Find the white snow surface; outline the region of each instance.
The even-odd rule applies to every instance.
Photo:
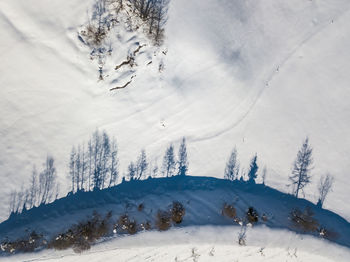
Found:
[[[69,188],[66,178],[69,153],[72,146],[87,140],[95,128],[104,129],[118,139],[120,171],[124,172],[130,160],[134,160],[140,149],[145,148],[151,162],[160,164],[164,150],[172,141],[177,146],[183,136],[187,137],[191,175],[222,177],[225,163],[232,148],[236,145],[242,166],[247,166],[251,156],[257,152],[260,167],[266,166],[268,171],[266,183],[283,191],[290,191],[287,187],[291,164],[303,139],[308,135],[314,148],[313,184],[306,188],[306,198],[315,202],[317,198],[316,189],[318,178],[327,171],[336,177],[334,188],[324,206],[350,220],[348,180],[350,141],[347,133],[350,123],[350,76],[348,72],[350,57],[349,47],[350,43],[350,2],[346,0],[266,0],[262,1],[218,0],[171,0],[164,45],[157,50],[140,31],[127,32],[122,25],[114,27],[107,41],[112,42],[113,54],[105,60],[104,81],[98,81],[98,68],[96,60],[90,60],[90,49],[78,40],[77,33],[87,22],[94,0],[50,0],[0,0],[0,51],[1,55],[0,74],[0,182],[3,186],[0,193],[0,221],[8,217],[7,202],[10,191],[28,183],[31,168],[34,164],[39,168],[48,153],[55,156],[63,194]],[[137,57],[135,69],[115,71],[114,67],[125,59],[128,51],[135,49],[137,43],[148,45]],[[110,92],[109,89],[128,81],[132,75],[136,75],[131,85],[124,89]],[[159,73],[159,63],[164,63],[165,69]],[[190,246],[185,244],[182,248],[187,250]],[[145,65],[152,60],[150,67]]]
[[[13,257],[3,258],[3,261],[68,261],[88,261],[92,262],[103,261],[157,261],[161,262],[168,261],[238,261],[242,262],[269,261],[317,261],[321,262],[332,261],[347,261],[350,254],[349,249],[311,237],[298,235],[285,230],[271,230],[265,227],[248,229],[246,241],[250,244],[246,246],[240,246],[237,242],[239,231],[237,227],[202,226],[198,227],[191,227],[171,230],[166,232],[145,232],[134,236],[122,237],[93,246],[91,250],[80,254],[75,254],[72,250],[60,251],[45,250],[37,253],[17,255]]]

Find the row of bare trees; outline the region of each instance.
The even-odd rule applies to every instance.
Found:
[[[313,150],[309,143],[309,139],[306,138],[303,143],[297,154],[295,161],[293,163],[291,175],[289,177],[290,183],[289,185],[292,189],[292,194],[298,198],[301,192],[304,196],[304,189],[311,181],[311,171],[313,168],[313,159],[312,154]],[[235,147],[231,153],[231,154],[229,159],[226,164],[224,175],[225,179],[232,180],[244,180],[245,175],[244,171],[240,170],[240,165],[237,158],[237,151]],[[322,207],[325,200],[329,192],[331,192],[334,179],[328,172],[320,178],[318,185],[318,191],[319,195],[317,203],[318,206]],[[254,183],[258,175],[257,154],[251,160],[249,168],[247,175],[248,177],[248,181]],[[266,176],[266,168],[264,168],[261,175],[264,185]]]
[[[92,14],[86,29],[81,32],[85,42],[92,46],[96,47],[100,46],[103,41],[114,24],[118,22],[118,18],[119,12],[127,6],[131,8],[133,13],[143,21],[144,25],[146,25],[148,35],[152,38],[156,44],[161,44],[164,36],[164,27],[167,20],[168,5],[170,0],[96,0],[92,10]],[[129,12],[125,12],[129,15],[128,19],[130,24],[133,16],[130,16]]]
[[[259,167],[257,163],[257,154],[254,155],[251,159],[247,174],[243,169],[240,169],[240,164],[237,157],[237,151],[236,146],[232,151],[230,155],[229,160],[227,161],[224,173],[224,178],[230,180],[245,180],[246,175],[247,177],[248,182],[255,183],[256,177],[257,179]],[[263,182],[264,184],[264,180],[263,178]]]
[[[148,176],[157,177],[161,176],[166,177],[170,177],[176,175],[187,175],[189,164],[187,156],[187,151],[186,140],[187,139],[183,138],[179,148],[177,158],[174,151],[174,147],[171,143],[164,153],[162,165],[160,170],[156,162],[152,165],[148,162],[145,150],[141,150],[140,154],[135,162],[131,161],[128,167],[128,171],[127,178],[130,180],[137,180],[145,178]]]
[[[131,162],[128,167],[127,174],[126,172],[120,180],[119,168],[118,149],[116,139],[111,137],[104,131],[101,132],[96,130],[91,136],[87,143],[79,144],[77,147],[73,146],[70,154],[67,175],[71,182],[71,193],[75,193],[79,191],[85,191],[100,190],[114,186],[120,181],[145,179],[149,177],[181,175],[187,175],[189,165],[187,155],[186,139],[183,138],[178,151],[178,156],[176,157],[174,151],[174,146],[171,144],[166,150],[160,171],[156,162],[152,165],[148,161],[145,150],[141,150],[140,154],[135,162]],[[29,187],[25,189],[23,188],[19,191],[12,191],[10,199],[10,213],[14,213],[37,206],[51,202],[57,198],[59,186],[57,182],[57,172],[54,163],[54,158],[48,155],[42,171],[38,173],[34,165],[31,177]]]
[[[170,0],[130,0],[134,8],[136,13],[148,26],[148,33],[153,36],[156,43],[160,44],[163,38],[164,34],[164,26],[167,20],[168,5]]]
[[[309,143],[308,136],[304,141],[302,145],[297,154],[295,161],[293,162],[292,173],[289,177],[293,191],[293,193],[297,198],[301,192],[304,196],[304,189],[311,181],[312,176],[311,171],[313,168],[313,159],[312,154],[313,150]],[[322,207],[325,200],[329,192],[331,192],[333,183],[335,178],[328,173],[320,178],[318,185],[318,189],[319,195],[317,205]]]
[[[92,135],[86,145],[78,145],[77,148],[73,146],[70,156],[69,167],[69,173],[68,175],[71,181],[72,189],[73,193],[77,191],[84,190],[88,191],[108,187],[114,186],[117,180],[119,174],[118,169],[118,158],[117,156],[118,152],[117,143],[114,138],[111,139],[105,131],[100,132],[97,129]]]
[[[9,209],[10,213],[14,213],[43,204],[51,202],[57,198],[59,193],[59,184],[57,181],[57,173],[56,168],[54,162],[54,158],[51,156],[47,156],[45,163],[44,162],[42,171],[38,173],[38,172],[35,166],[33,168],[28,189],[22,187],[20,191],[12,191],[10,195],[10,205]]]

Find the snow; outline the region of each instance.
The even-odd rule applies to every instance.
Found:
[[[172,141],[177,148],[183,135],[187,138],[191,175],[222,177],[225,163],[232,149],[236,144],[242,168],[247,167],[249,159],[257,152],[260,168],[267,166],[267,184],[286,192],[291,192],[286,186],[291,165],[304,138],[308,135],[314,150],[315,165],[313,183],[306,188],[306,198],[316,203],[317,197],[316,185],[319,177],[328,171],[336,178],[334,188],[324,206],[350,220],[348,173],[350,142],[348,134],[350,114],[349,63],[350,59],[349,44],[350,2],[346,0],[268,0],[264,1],[214,0],[171,0],[164,47],[154,48],[141,31],[128,32],[122,24],[113,29],[108,40],[112,43],[113,54],[104,61],[104,81],[98,81],[98,59],[90,60],[91,50],[78,40],[77,33],[87,22],[94,0],[72,0],[66,3],[59,0],[14,0],[0,2],[1,59],[0,70],[0,184],[4,185],[0,192],[0,222],[8,217],[8,197],[11,191],[27,185],[33,164],[39,168],[48,153],[55,157],[63,194],[68,191],[67,166],[71,146],[85,142],[96,128],[103,129],[118,139],[120,172],[124,173],[128,164],[144,147],[152,163],[160,165],[164,150]],[[127,53],[137,48],[137,43],[148,44],[135,60],[138,66],[131,71],[126,69],[115,71],[114,67],[126,59]],[[109,89],[126,83],[132,75],[137,75],[126,89],[110,92]],[[164,71],[159,73],[159,63],[164,63]],[[182,247],[189,253],[190,245]]]
[[[274,261],[278,262],[283,261],[347,261],[350,254],[350,250],[318,239],[310,237],[300,237],[299,235],[283,230],[272,230],[264,227],[248,229],[247,234],[247,246],[240,246],[237,242],[237,238],[239,231],[236,227],[228,226],[224,227],[214,226],[199,226],[171,230],[166,232],[145,232],[134,236],[117,238],[111,241],[101,243],[95,246],[89,251],[79,254],[75,254],[70,250],[60,252],[48,250],[32,254],[20,255],[13,257],[5,258],[3,261],[80,261],[114,261],[116,258],[119,261],[241,261]]]
[[[183,205],[186,213],[182,222],[179,226],[183,227],[203,225],[235,225],[239,227],[237,223],[222,214],[222,209],[225,203],[233,205],[236,211],[237,218],[244,221],[248,208],[253,207],[257,212],[260,218],[258,226],[264,225],[274,229],[287,229],[301,233],[303,232],[294,226],[289,215],[296,207],[303,212],[306,207],[311,209],[318,224],[329,232],[334,232],[335,237],[331,237],[332,242],[350,247],[350,224],[344,219],[335,213],[322,209],[303,199],[297,199],[292,196],[262,185],[236,181],[232,182],[227,180],[206,177],[188,176],[174,176],[176,177],[150,179],[139,181],[125,182],[115,187],[100,191],[86,192],[80,192],[58,200],[50,204],[41,206],[11,217],[6,221],[0,224],[0,235],[6,236],[12,241],[25,236],[27,232],[34,231],[44,235],[46,239],[50,240],[59,234],[68,230],[73,225],[90,217],[95,210],[103,216],[111,210],[112,214],[111,222],[115,223],[122,215],[126,214],[138,224],[148,221],[154,226],[158,210],[170,210],[173,202],[178,201]],[[319,232],[308,232],[315,237],[320,237]],[[141,211],[137,208],[141,203],[144,207]],[[261,219],[264,214],[267,221]]]

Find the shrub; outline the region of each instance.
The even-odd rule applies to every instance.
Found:
[[[76,253],[80,253],[86,250],[89,250],[91,247],[91,245],[87,239],[83,237],[80,237],[76,239],[73,246],[73,251]]]
[[[102,219],[101,215],[94,211],[92,218],[86,222],[82,222],[80,223],[74,228],[76,241],[77,239],[83,238],[91,242],[92,242],[108,234],[109,232],[110,224],[109,222],[112,215],[111,211]]]
[[[336,240],[338,237],[339,236],[337,232],[332,231],[323,227],[322,226],[319,230],[320,237],[325,238],[329,240]]]
[[[48,248],[53,248],[57,250],[62,250],[67,249],[73,246],[74,244],[74,240],[75,240],[73,231],[70,228],[67,232],[60,234],[51,241],[49,243]]]
[[[266,214],[264,212],[263,215],[261,217],[264,222],[267,222],[268,220],[268,218]]]
[[[174,201],[171,209],[172,219],[173,222],[177,224],[180,224],[182,221],[185,214],[185,209],[182,203],[178,202],[179,201]]]
[[[137,224],[135,220],[130,220],[129,216],[126,214],[122,215],[121,215],[118,220],[116,225],[115,226],[115,230],[116,228],[117,232],[124,233],[133,234],[137,233]]]
[[[2,251],[7,253],[24,252],[32,252],[36,249],[45,245],[45,242],[42,235],[37,234],[35,231],[32,231],[27,237],[10,242],[11,241],[3,241],[1,244],[1,249]]]
[[[51,240],[48,246],[49,248],[53,248],[59,250],[63,250],[72,247],[75,252],[79,253],[85,250],[90,249],[91,244],[100,238],[109,234],[110,225],[110,221],[112,214],[111,212],[107,213],[103,219],[101,215],[94,211],[94,212],[90,220],[85,221],[73,226],[64,233],[58,235],[58,236]]]
[[[222,215],[226,216],[230,218],[236,218],[236,210],[233,205],[230,205],[226,203],[224,203],[224,205],[222,209]]]
[[[246,213],[246,217],[248,221],[249,222],[253,224],[254,223],[258,222],[259,218],[257,211],[252,207],[249,207],[247,212]]]
[[[142,212],[144,209],[144,205],[145,204],[141,203],[137,206],[139,207],[137,208],[139,212]]]
[[[168,230],[171,226],[172,215],[171,213],[167,211],[159,210],[157,213],[156,219],[156,223],[155,223],[158,230],[163,231]]]
[[[296,208],[292,210],[290,214],[290,218],[292,222],[293,227],[294,227],[303,231],[304,232],[314,232],[318,230],[319,223],[318,222],[314,217],[313,219],[314,214],[311,209],[312,208],[306,207],[303,212],[300,209]]]
[[[86,42],[90,45],[92,45],[96,46],[100,45],[107,35],[107,33],[104,27],[97,27],[91,24],[87,26],[86,29],[81,32],[81,35],[85,37]]]
[[[149,221],[144,222],[146,223],[141,223],[140,226],[142,230],[149,230],[153,227],[151,227],[151,222]]]
[[[245,227],[241,227],[241,230],[238,235],[238,241],[239,245],[244,246],[246,245],[246,227],[244,226]]]

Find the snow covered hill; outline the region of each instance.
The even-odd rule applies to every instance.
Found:
[[[31,169],[34,164],[40,166],[47,153],[55,155],[63,193],[67,192],[68,186],[66,178],[69,153],[72,146],[87,140],[96,128],[105,129],[118,139],[121,172],[125,171],[128,164],[143,147],[154,162],[160,162],[163,152],[170,142],[179,143],[183,136],[187,137],[191,175],[222,177],[225,163],[232,148],[236,145],[242,166],[247,166],[251,156],[257,152],[260,167],[267,166],[267,184],[285,191],[291,164],[303,139],[308,135],[314,148],[315,165],[313,183],[306,190],[306,198],[315,202],[318,177],[328,171],[336,177],[334,189],[324,206],[350,220],[348,177],[350,142],[347,132],[350,124],[350,96],[348,67],[350,59],[349,44],[350,2],[346,0],[268,0],[264,1],[214,0],[171,0],[164,45],[157,50],[139,30],[130,32],[122,25],[114,27],[109,39],[113,53],[104,62],[104,81],[97,81],[99,77],[97,59],[90,60],[91,50],[78,39],[78,32],[88,21],[94,1],[73,0],[64,3],[60,0],[14,0],[0,2],[1,57],[0,72],[0,182],[3,186],[0,193],[0,220],[6,219],[9,193],[28,183]],[[119,71],[113,70],[139,45],[147,45],[136,58],[137,67],[133,70]],[[114,87],[125,84],[133,76],[133,82],[124,90],[108,91]]]
[[[259,261],[268,261],[274,257],[293,260],[301,257],[303,260],[320,258],[326,261],[334,261],[331,253],[337,251],[338,261],[345,261],[349,250],[330,242],[350,247],[350,224],[335,213],[317,207],[310,202],[283,193],[263,185],[237,181],[233,182],[227,180],[205,177],[175,176],[177,177],[149,179],[142,181],[125,182],[113,188],[91,192],[80,192],[55,201],[51,204],[45,205],[26,211],[21,214],[14,214],[6,221],[0,224],[0,236],[8,236],[8,240],[13,241],[33,231],[43,235],[47,241],[68,230],[72,225],[85,220],[95,211],[102,215],[112,210],[112,222],[118,221],[119,217],[125,214],[139,225],[148,220],[153,231],[142,231],[136,237],[119,234],[107,238],[86,254],[101,262],[105,256],[109,257],[121,252],[123,261],[133,257],[135,261],[141,261],[149,253],[165,256],[167,261],[172,260],[177,256],[179,260],[192,259],[189,252],[195,247],[195,253],[202,257],[208,255],[213,248],[213,256],[223,262],[225,252],[234,257],[236,252],[245,251],[236,257],[240,262],[243,257],[249,261],[253,257]],[[310,232],[314,236],[294,234],[290,231],[302,232],[291,220],[291,212],[296,208],[303,210],[308,206],[315,215],[312,217],[318,221],[318,227],[334,233],[328,240],[320,236],[319,232]],[[169,210],[173,201],[179,201],[185,207],[185,215],[182,222],[167,233],[157,233],[155,220],[158,210]],[[221,213],[225,203],[233,205],[236,210],[237,218],[244,223],[248,208],[253,207],[259,213],[259,221],[248,227],[246,238],[247,248],[238,246],[238,234],[242,229],[239,223]],[[50,259],[64,257],[64,261],[75,258],[70,251],[59,251],[45,250],[37,253],[10,257],[3,256],[2,259],[19,259],[23,257],[30,261]],[[177,247],[174,251],[170,251],[174,245]],[[331,249],[322,250],[325,245]],[[142,209],[138,208],[142,203]]]

